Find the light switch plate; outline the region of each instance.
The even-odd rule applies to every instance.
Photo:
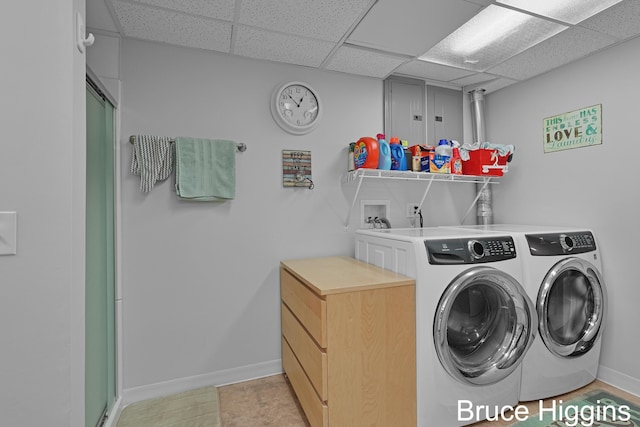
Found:
[[[16,255],[17,228],[17,212],[0,212],[0,255]]]

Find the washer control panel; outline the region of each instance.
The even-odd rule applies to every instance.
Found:
[[[472,264],[479,263],[494,262],[516,258],[516,251],[513,239],[509,236],[502,237],[459,238],[455,238],[432,240],[425,240],[424,243],[427,251],[429,263],[433,265],[454,264]]]
[[[578,254],[597,250],[592,232],[586,231],[584,232],[550,233],[540,234],[527,234],[526,237],[531,255],[536,256],[550,256],[570,254]]]

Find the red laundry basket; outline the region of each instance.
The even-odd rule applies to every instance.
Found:
[[[469,151],[470,159],[462,162],[462,171],[464,175],[487,176],[503,176],[510,153],[504,156],[499,155],[498,150],[492,149],[476,149],[478,150]]]

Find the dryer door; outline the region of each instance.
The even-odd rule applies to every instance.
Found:
[[[507,273],[491,267],[482,266],[469,269],[455,278],[441,296],[434,319],[434,339],[437,355],[442,365],[451,376],[466,384],[484,385],[496,383],[510,374],[518,367],[534,338],[537,321],[535,307],[517,280]]]
[[[554,354],[561,357],[576,357],[588,352],[599,338],[605,316],[606,304],[606,293],[604,283],[600,274],[596,267],[584,259],[573,257],[569,257],[559,262],[547,273],[538,293],[537,306],[540,335],[548,349]]]

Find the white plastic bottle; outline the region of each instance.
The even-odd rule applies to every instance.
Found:
[[[441,139],[438,145],[435,149],[435,161],[438,167],[440,173],[450,173],[450,163],[452,155],[452,149],[450,143],[445,139]]]

